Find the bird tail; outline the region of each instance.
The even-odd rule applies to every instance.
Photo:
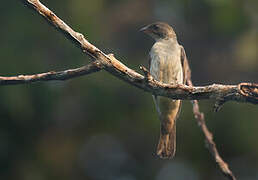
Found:
[[[168,131],[170,132],[163,133],[165,132],[161,130],[160,135],[160,136],[157,148],[157,155],[161,158],[167,159],[168,158],[173,158],[175,156],[176,148],[176,123],[174,123],[173,127]],[[162,126],[161,124],[161,129],[162,129],[163,124]]]
[[[178,117],[180,112],[181,106],[181,101],[170,101],[170,109],[166,114],[161,115],[161,123],[160,136],[158,144],[156,153],[160,158],[167,159],[173,158],[175,156],[176,148],[176,120]]]

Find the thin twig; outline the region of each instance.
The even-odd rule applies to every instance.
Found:
[[[96,72],[100,70],[101,70],[101,66],[98,61],[94,61],[94,62],[82,67],[74,69],[70,69],[62,71],[57,72],[53,71],[48,72],[44,73],[29,75],[22,75],[7,77],[0,76],[0,85],[12,85],[19,84],[30,83],[40,81],[62,80],[67,80],[72,78],[81,76]]]
[[[217,149],[216,144],[213,140],[213,136],[211,132],[209,130],[206,124],[204,114],[200,112],[199,105],[197,100],[193,100],[192,102],[193,106],[193,110],[194,116],[203,133],[205,137],[205,141],[207,145],[207,147],[214,158],[215,161],[219,167],[221,171],[228,179],[232,180],[236,180],[236,179],[233,173],[229,168],[227,163],[223,160],[219,153]],[[187,77],[187,83],[189,86],[193,86],[193,84],[191,80],[191,74],[190,70]]]
[[[226,177],[231,180],[236,180],[236,179],[233,173],[229,168],[227,163],[223,160],[219,153],[217,149],[216,144],[213,140],[213,136],[211,132],[209,130],[206,124],[204,114],[201,112],[200,111],[199,104],[197,100],[192,100],[194,101],[191,101],[193,105],[193,112],[194,116],[197,121],[198,125],[200,126],[203,133],[205,137],[205,141],[209,150],[215,161],[219,167],[221,171],[225,176]],[[191,70],[186,56],[184,56],[184,66],[185,70],[186,84],[190,86],[194,86],[193,85],[191,78]],[[215,110],[218,111],[221,106],[226,102],[228,96],[224,96],[223,98],[217,99],[217,101],[215,104]],[[242,85],[239,85],[239,89],[241,89]],[[249,85],[247,84],[242,84],[245,85]]]

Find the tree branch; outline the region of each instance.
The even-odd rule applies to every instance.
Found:
[[[192,101],[193,105],[193,111],[195,118],[203,133],[205,137],[205,141],[207,145],[207,147],[214,158],[215,161],[219,167],[221,171],[228,179],[232,180],[236,180],[235,176],[229,168],[227,163],[223,160],[219,153],[217,149],[216,144],[213,140],[213,136],[211,132],[209,130],[205,122],[204,114],[200,112],[198,103],[197,99]]]
[[[44,73],[29,75],[21,75],[9,77],[6,77],[0,76],[0,85],[10,85],[21,84],[30,83],[38,81],[42,81],[61,80],[67,80],[72,78],[81,76],[96,72],[102,69],[102,68],[99,62],[98,61],[94,61],[94,62],[82,67],[74,69],[69,69],[64,71],[60,71],[58,72],[52,71]]]
[[[88,54],[91,57],[96,60],[98,60],[105,70],[118,78],[123,80],[132,85],[142,89],[146,91],[159,96],[163,96],[175,99],[191,100],[204,99],[213,99],[218,102],[225,102],[231,100],[242,102],[247,102],[255,104],[258,104],[258,93],[244,93],[242,89],[243,83],[236,85],[227,85],[215,84],[207,86],[197,87],[190,87],[185,85],[179,84],[170,85],[162,83],[157,81],[152,78],[146,77],[129,68],[116,59],[112,54],[107,55],[96,47],[87,41],[81,33],[76,32],[71,28],[38,0],[21,0],[26,4],[44,17],[51,24],[63,33],[77,45],[80,47],[83,52]],[[258,89],[258,84],[252,84],[244,83],[246,88],[244,89],[250,89],[251,86],[254,89]],[[220,104],[222,103],[215,103]]]
[[[217,149],[216,144],[213,140],[213,136],[211,132],[209,130],[206,124],[204,114],[201,112],[200,111],[199,104],[197,100],[193,100],[192,102],[193,106],[193,110],[194,116],[203,133],[205,137],[205,141],[209,150],[215,161],[219,167],[221,171],[228,179],[232,180],[236,180],[236,179],[233,173],[229,168],[227,163],[222,159]],[[187,79],[186,83],[190,86],[194,86],[193,85],[191,78],[191,72],[187,61],[186,63],[187,67],[189,70],[187,75]],[[220,106],[216,107],[219,108],[219,107]]]

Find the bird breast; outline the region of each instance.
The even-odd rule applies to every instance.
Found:
[[[151,61],[150,70],[151,75],[157,80],[166,83],[183,83],[183,73],[181,61],[181,50],[179,44],[176,42],[168,40],[163,40],[165,41],[159,41],[154,44],[150,52]]]

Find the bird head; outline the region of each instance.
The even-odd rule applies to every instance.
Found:
[[[157,40],[164,39],[168,39],[173,38],[171,39],[176,39],[176,35],[172,27],[167,24],[168,23],[161,22],[157,22],[146,26],[140,29],[140,31],[145,33],[146,34],[150,36],[157,41]]]

